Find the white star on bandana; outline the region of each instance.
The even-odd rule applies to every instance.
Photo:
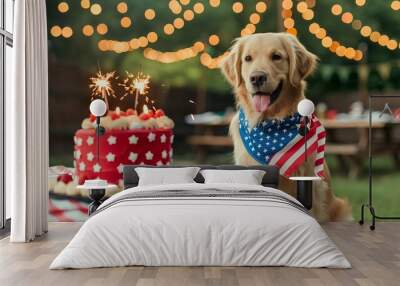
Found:
[[[166,139],[166,135],[164,133],[160,138],[161,143],[165,143],[167,138]]]

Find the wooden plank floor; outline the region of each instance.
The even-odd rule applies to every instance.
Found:
[[[66,285],[70,286],[79,285],[132,285],[143,286],[164,285],[168,286],[191,285],[224,285],[231,286],[240,285],[244,286],[279,285],[363,285],[378,285],[387,286],[400,284],[400,223],[379,223],[375,232],[370,232],[367,225],[362,227],[354,223],[327,223],[324,228],[351,262],[354,268],[348,270],[332,269],[310,269],[279,267],[141,267],[107,268],[98,269],[50,271],[48,267],[51,262],[77,231],[81,225],[80,223],[50,223],[50,230],[48,234],[32,243],[26,244],[10,244],[7,238],[0,241],[0,285],[5,286],[30,285],[48,285],[57,286]]]

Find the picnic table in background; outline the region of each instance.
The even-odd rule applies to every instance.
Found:
[[[332,155],[336,157],[340,165],[340,169],[351,177],[358,177],[368,156],[368,135],[369,123],[368,118],[356,119],[346,118],[340,119],[320,119],[327,132],[326,154]],[[187,138],[187,142],[194,147],[196,151],[197,159],[200,163],[205,163],[208,153],[213,150],[233,151],[233,143],[228,133],[229,126],[232,116],[216,115],[212,116],[210,114],[199,120],[187,118],[186,123],[195,127],[195,133]],[[386,153],[391,154],[397,165],[400,166],[400,139],[395,137],[394,129],[399,125],[399,121],[383,120],[373,120],[371,125],[373,132],[373,150],[374,154],[379,154]],[[208,116],[211,120],[205,120]]]

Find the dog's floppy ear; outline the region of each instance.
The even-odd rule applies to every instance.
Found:
[[[236,40],[229,53],[222,61],[220,65],[223,74],[232,86],[240,87],[238,86],[240,86],[242,82],[241,71],[241,42],[239,38],[238,40]]]
[[[298,87],[302,81],[314,71],[318,60],[317,56],[310,52],[301,44],[297,38],[287,33],[285,37],[287,39],[285,45],[287,52],[289,56],[289,78],[290,82],[293,86]]]

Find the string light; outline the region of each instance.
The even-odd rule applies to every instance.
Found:
[[[183,18],[187,21],[192,21],[194,18],[194,14],[192,10],[186,10],[183,15]]]
[[[132,22],[130,18],[126,16],[122,18],[121,17],[120,23],[122,28],[129,28],[132,24]]]
[[[232,9],[234,13],[241,13],[243,11],[244,7],[242,3],[240,2],[236,2],[232,5]]]
[[[108,31],[108,26],[106,24],[102,23],[100,24],[98,24],[96,28],[97,33],[100,35],[105,35]]]
[[[54,26],[50,29],[50,31],[51,35],[56,38],[62,35],[62,30],[60,26],[56,25]]]
[[[168,35],[170,35],[174,33],[174,29],[175,30],[173,25],[171,24],[166,24],[164,27],[164,33]]]
[[[395,0],[397,1],[392,1],[391,6],[391,10],[392,8],[395,12],[396,11],[400,10],[400,1],[399,1]]]
[[[58,9],[60,13],[65,13],[69,10],[69,6],[68,3],[64,2],[60,2],[58,5]]]
[[[182,29],[184,26],[184,20],[181,18],[176,18],[175,20],[174,18],[173,24],[176,29]]]
[[[256,7],[256,11],[259,13],[265,13],[267,9],[267,4],[265,2],[259,1],[261,2],[257,2]]]
[[[336,4],[334,4],[331,9],[332,14],[337,16],[341,14],[343,10],[341,6],[342,5]]]
[[[317,23],[315,21],[309,25],[309,32],[319,39],[321,40],[321,45],[329,50],[333,53],[340,57],[345,57],[348,59],[359,61],[363,58],[363,53],[359,50],[357,50],[351,47],[346,47],[342,45],[337,41],[333,40],[330,36],[327,35],[327,31]]]
[[[195,57],[201,52],[205,49],[205,44],[199,41],[195,43],[190,47],[181,49],[171,52],[163,52],[156,50],[152,48],[148,48],[144,49],[143,54],[145,58],[163,63],[173,63],[179,61],[184,60]]]
[[[342,22],[348,24],[352,22],[353,21],[353,17],[352,13],[348,12],[344,12],[346,13],[343,13],[341,18]]]
[[[82,8],[85,9],[89,9],[91,4],[90,5],[90,0],[81,0],[81,4],[80,2]]]
[[[392,39],[387,35],[383,34],[378,31],[374,31],[371,27],[367,25],[363,26],[361,21],[357,19],[354,19],[352,12],[344,12],[341,17],[342,22],[346,24],[351,24],[354,29],[359,31],[359,32],[363,37],[367,38],[372,42],[377,44],[390,50],[394,50],[398,48],[400,43],[396,40]],[[331,9],[332,15],[339,16],[343,9],[339,4],[334,4]],[[356,0],[356,4],[359,6],[365,5],[366,1],[364,0]],[[400,10],[400,1],[394,1],[390,4],[393,10],[393,3],[398,2],[399,8]]]
[[[210,6],[216,8],[220,6],[220,0],[209,0],[209,2]]]
[[[329,49],[333,53],[340,57],[347,57],[345,58],[358,61],[363,58],[363,54],[360,50],[345,46],[328,35],[328,33],[326,29],[316,22],[314,22],[309,25],[309,32],[317,38],[321,40],[321,45],[325,48]],[[303,19],[310,21],[314,18],[314,12],[309,5],[309,1],[302,1],[296,6],[297,10],[302,14]],[[331,13],[337,16],[341,15],[343,11],[342,7],[338,4],[334,4],[331,8]],[[346,12],[341,16],[342,21],[351,23],[353,20],[353,16],[350,12]]]
[[[153,32],[149,32],[147,35],[147,38],[150,43],[154,43],[157,42],[158,38],[158,37],[157,33]]]
[[[97,15],[101,14],[102,10],[102,8],[100,4],[93,4],[92,6],[91,4],[90,11],[93,15]]]
[[[295,27],[295,21],[293,17],[292,16],[292,12],[293,2],[290,0],[285,0],[283,1],[282,2],[282,11],[283,25],[286,30],[286,32],[291,34],[295,36],[297,35],[297,30]],[[306,3],[303,1],[298,3],[296,8],[299,12],[302,11],[303,18],[305,13],[308,11],[308,7]]]
[[[103,39],[98,42],[98,48],[102,51],[113,51],[119,53],[131,51],[141,48],[148,59],[154,58],[160,62],[173,62],[193,57],[200,55],[200,63],[209,68],[216,68],[219,61],[229,53],[226,52],[214,58],[204,50],[206,45],[200,41],[195,45],[172,52],[162,52],[148,47],[149,43],[152,44],[158,41],[158,35],[155,31],[151,31],[147,34],[127,41],[119,41]],[[340,4],[334,4],[331,8],[331,13],[339,17],[343,23],[351,25],[353,29],[358,30],[360,34],[373,42],[392,50],[396,49],[400,46],[398,42],[387,35],[374,30],[370,27],[365,25],[359,20],[354,18],[353,13],[344,11]],[[172,22],[164,25],[163,30],[166,35],[172,35],[176,29],[182,29],[185,25],[185,21],[191,21],[195,18],[195,14],[202,14],[205,10],[204,4],[199,1],[194,1],[191,10],[182,8],[191,4],[191,0],[169,0],[168,6],[172,13],[181,16],[175,18]],[[316,4],[316,0],[308,0],[298,1],[295,5],[293,0],[281,0],[283,25],[288,33],[297,35],[296,25],[292,10],[294,6],[304,20],[310,21],[315,18],[315,13],[312,9]],[[309,24],[309,32],[321,41],[321,45],[340,57],[356,60],[361,60],[363,56],[361,51],[351,47],[347,47],[332,38],[325,29],[316,22]],[[264,0],[255,3],[255,12],[249,15],[248,22],[241,31],[240,35],[249,35],[255,33],[261,18],[260,14],[265,12],[268,7]],[[73,31],[71,27],[65,27],[53,26],[50,31],[51,36],[68,38],[72,37]],[[89,9],[94,16],[102,13],[101,4],[93,3],[89,0],[80,0],[82,9]],[[243,1],[235,1],[232,6],[232,11],[238,14],[244,11]],[[88,37],[93,35],[95,29],[90,25],[83,25],[82,34]],[[208,39],[208,45],[213,46],[220,44],[220,37],[214,33]],[[144,13],[145,20],[153,20],[156,16],[155,9],[146,9]],[[124,2],[119,2],[116,7],[117,11],[122,14],[128,12],[128,5]],[[128,17],[122,17],[120,23],[123,28],[129,28],[132,24],[132,20]],[[69,11],[69,5],[64,1],[58,4],[58,10],[63,13]],[[217,8],[221,5],[221,0],[208,0],[210,7]],[[100,24],[95,28],[98,34],[105,34],[109,31],[107,25],[103,28],[99,28]],[[391,9],[400,11],[400,1],[391,1]],[[360,7],[366,5],[366,0],[354,0],[355,4]]]
[[[366,4],[366,0],[355,0],[356,5],[359,6],[364,6]]]
[[[94,31],[94,30],[93,26],[89,25],[85,25],[84,27],[83,25],[82,31],[83,35],[87,36],[88,37],[93,35]]]
[[[169,9],[170,9],[172,13],[176,14],[180,14],[182,10],[182,6],[180,4],[177,0],[171,0],[169,3]]]
[[[152,9],[147,9],[144,14],[145,18],[148,20],[153,20],[156,16],[156,14],[154,10]]]
[[[62,35],[64,38],[68,38],[72,37],[73,33],[73,31],[71,27],[67,26],[63,28],[62,31]]]
[[[118,12],[122,14],[127,13],[128,9],[128,6],[126,2],[120,2],[119,4],[118,2],[117,8],[116,6]]]
[[[198,14],[202,14],[203,13],[205,9],[203,4],[199,2],[197,3],[193,6],[193,8],[194,12]]]
[[[212,34],[209,38],[209,44],[213,46],[215,46],[219,44],[220,40],[218,36],[214,34],[213,36]]]
[[[190,0],[180,0],[180,3],[183,5],[188,5],[190,2]]]
[[[255,25],[259,23],[261,19],[260,15],[257,13],[252,13],[249,18],[250,23],[255,24]]]

